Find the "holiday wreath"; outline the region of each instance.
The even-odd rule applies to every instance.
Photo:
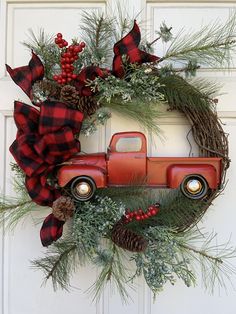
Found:
[[[73,40],[70,45],[59,32],[55,38],[48,37],[42,30],[37,38],[32,32],[31,40],[24,44],[33,51],[29,65],[13,69],[7,65],[7,70],[13,80],[31,99],[32,106],[15,100],[14,117],[18,132],[10,150],[16,161],[12,166],[16,174],[16,187],[21,196],[16,199],[4,197],[1,204],[2,217],[11,226],[38,206],[52,206],[52,213],[44,220],[40,233],[42,244],[49,247],[46,256],[32,262],[34,266],[43,270],[47,280],[51,277],[54,287],[68,288],[70,276],[76,268],[89,262],[102,269],[91,289],[97,299],[107,282],[113,282],[123,298],[129,297],[126,288],[138,276],[143,275],[148,285],[154,294],[158,293],[169,280],[173,285],[178,277],[188,286],[195,284],[196,276],[193,266],[198,261],[202,266],[202,272],[207,272],[206,281],[214,284],[217,279],[222,284],[222,274],[228,276],[236,271],[227,261],[235,252],[227,246],[219,246],[216,254],[212,244],[213,234],[207,237],[194,228],[212,202],[221,192],[224,187],[226,171],[229,167],[228,140],[215,111],[217,85],[204,79],[193,77],[201,65],[222,66],[229,62],[230,54],[236,46],[235,15],[231,16],[225,25],[213,24],[193,34],[180,34],[174,37],[170,29],[163,23],[157,33],[159,37],[152,42],[142,42],[138,24],[134,21],[131,30],[124,36],[130,26],[126,18],[123,22],[119,42],[116,29],[117,19],[85,12],[82,27],[84,41]],[[139,122],[142,128],[152,133],[158,133],[157,119],[160,113],[159,104],[166,106],[167,110],[177,110],[184,114],[189,122],[194,140],[199,148],[199,158],[172,159],[164,173],[164,165],[159,170],[159,179],[154,178],[151,158],[145,158],[145,135],[135,132],[114,135],[125,141],[119,147],[115,168],[111,170],[107,164],[112,153],[112,141],[107,154],[97,154],[83,155],[80,151],[79,134],[91,135],[112,116],[112,111],[117,111]],[[133,175],[129,174],[118,184],[111,183],[115,176],[119,181],[124,174],[122,161],[133,148],[121,146],[130,138],[135,139],[134,145],[141,145],[142,155],[136,158],[148,163],[148,171],[140,176],[140,169]],[[158,57],[152,54],[152,46],[159,40],[171,42],[165,56]],[[180,185],[179,176],[183,177],[180,189],[162,190],[149,187],[157,186],[176,187]],[[137,266],[133,274],[127,266],[127,259]],[[112,56],[111,48],[114,43],[113,68],[107,68]],[[70,219],[68,231],[62,237],[63,225]],[[153,184],[151,180],[166,180],[168,175],[168,183]],[[200,248],[196,247],[194,241],[200,238],[204,245]],[[175,67],[175,61],[181,62],[182,68]],[[95,189],[108,186],[112,186],[108,189]],[[141,143],[137,144],[137,139],[143,139]],[[177,185],[171,184],[174,179]]]

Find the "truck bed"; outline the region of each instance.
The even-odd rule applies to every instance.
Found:
[[[148,175],[147,180],[149,185],[152,186],[161,186],[165,187],[167,185],[167,181],[168,169],[170,166],[177,165],[183,165],[181,164],[188,165],[210,165],[214,167],[216,169],[217,175],[220,179],[221,167],[221,158],[212,158],[192,157],[147,157],[147,173]]]

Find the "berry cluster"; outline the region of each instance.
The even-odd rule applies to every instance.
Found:
[[[75,67],[74,69],[73,63],[79,58],[78,54],[82,52],[85,47],[85,43],[81,42],[80,44],[76,43],[74,43],[69,46],[68,47],[68,42],[64,39],[61,33],[58,33],[56,39],[55,37],[55,42],[58,46],[58,47],[63,49],[61,53],[61,58],[60,60],[62,72],[58,75],[54,75],[53,78],[58,84],[64,84],[68,83],[77,78],[77,76],[74,72]]]
[[[134,220],[138,221],[142,221],[147,219],[158,214],[160,210],[160,205],[159,203],[155,203],[155,204],[149,206],[146,212],[144,212],[141,208],[135,211],[133,211],[131,212],[128,208],[125,213],[126,223],[132,222]]]

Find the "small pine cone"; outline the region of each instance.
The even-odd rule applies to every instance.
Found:
[[[118,246],[124,249],[128,250],[132,252],[144,252],[147,246],[147,242],[144,237],[135,233],[131,230],[127,229],[124,223],[124,219],[120,219],[114,226],[112,230],[111,240]]]
[[[75,208],[73,200],[69,197],[62,196],[53,202],[52,208],[52,212],[55,217],[59,220],[64,221],[68,220],[69,218],[73,216],[74,210]]]
[[[66,103],[69,107],[76,109],[78,104],[79,96],[77,91],[75,87],[74,86],[66,85],[61,89],[60,99],[61,101]]]
[[[52,81],[47,80],[43,80],[35,83],[33,87],[35,90],[39,90],[44,92],[49,98],[53,98],[57,99],[60,94],[61,88],[58,84]]]
[[[96,111],[100,106],[93,96],[80,96],[78,102],[77,108],[87,116],[90,116],[96,112]]]

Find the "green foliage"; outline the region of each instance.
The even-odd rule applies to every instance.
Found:
[[[213,106],[212,97],[214,97],[219,89],[219,84],[212,82],[210,82],[205,79],[199,78],[191,80],[184,80],[180,75],[172,74],[174,75],[165,76],[158,78],[161,85],[160,92],[164,94],[165,98],[170,106],[171,109],[177,109],[181,111],[185,108],[194,108],[199,111],[204,110],[208,110],[214,107]]]
[[[59,287],[68,291],[69,287],[70,278],[77,268],[80,262],[78,255],[76,242],[73,239],[73,237],[68,237],[58,241],[52,245],[50,247],[49,251],[44,258],[41,258],[32,262],[33,268],[40,269],[44,271],[45,275],[45,281],[51,278],[53,286],[55,290]]]
[[[228,20],[225,24],[221,24],[218,22],[213,23],[203,27],[199,30],[193,33],[192,31],[188,33],[184,34],[183,30],[181,30],[171,43],[166,53],[160,60],[160,62],[166,60],[175,60],[179,62],[184,61],[184,62],[195,61],[201,65],[215,67],[219,67],[228,66],[231,61],[232,52],[236,51],[235,50],[236,44],[236,15],[235,13],[230,16]]]
[[[104,79],[97,78],[89,84],[93,91],[98,91],[99,94],[98,99],[102,104],[104,100],[107,103],[112,103],[112,99],[120,99],[121,102],[126,104],[133,101],[145,103],[150,103],[163,101],[163,96],[159,90],[161,84],[159,81],[159,77],[150,75],[153,69],[146,67],[141,67],[134,65],[128,65],[125,70],[126,70],[126,74],[124,79],[120,79],[112,75],[111,75]]]
[[[85,135],[85,136],[89,136],[93,134],[98,130],[98,126],[104,125],[111,116],[111,114],[107,108],[100,108],[91,116],[87,117],[83,122],[81,130],[81,133]]]
[[[99,103],[103,106],[122,114],[139,122],[142,127],[148,131],[159,132],[156,119],[160,116],[160,111],[157,104],[163,102],[163,96],[160,90],[161,85],[157,76],[151,76],[150,73],[151,69],[146,67],[139,67],[132,65],[127,68],[125,79],[119,79],[112,75],[109,76],[105,79],[97,78],[88,84],[93,90],[99,93],[97,97]]]
[[[26,46],[26,47],[35,52],[41,58],[44,65],[45,73],[45,78],[50,79],[52,78],[55,69],[59,63],[60,59],[60,49],[55,45],[54,41],[54,37],[55,36],[46,34],[44,30],[40,29],[38,34],[36,35],[31,28],[29,31],[28,40],[22,43]]]
[[[114,19],[113,17],[109,17],[104,15],[104,13],[86,12],[84,10],[82,18],[82,23],[81,27],[83,40],[86,42],[87,57],[91,64],[98,64],[96,65],[108,64],[112,55],[112,47],[114,43],[113,40],[115,28]]]
[[[25,218],[29,215],[34,211],[40,210],[40,207],[31,200],[25,187],[24,181],[25,177],[22,171],[17,164],[13,163],[11,165],[12,172],[13,170],[15,174],[14,182],[13,180],[14,189],[16,193],[17,197],[9,196],[0,196],[0,225],[4,222],[6,229],[13,229],[21,220]]]
[[[137,267],[137,274],[139,275],[143,274],[147,284],[154,294],[160,292],[168,281],[172,284],[174,284],[176,280],[176,276],[181,279],[188,286],[195,285],[196,281],[195,275],[190,269],[190,260],[180,255],[176,234],[170,229],[163,227],[153,227],[146,230],[145,235],[149,241],[148,247],[144,254],[138,254],[134,257]]]
[[[100,300],[101,294],[109,282],[110,288],[115,288],[119,293],[121,297],[122,301],[126,302],[129,298],[129,294],[127,288],[131,285],[127,282],[130,280],[129,270],[126,266],[124,262],[126,258],[123,251],[110,241],[105,248],[101,248],[100,250],[97,250],[96,255],[93,261],[95,265],[102,269],[98,276],[95,282],[88,291],[91,295],[92,293],[93,300]]]

